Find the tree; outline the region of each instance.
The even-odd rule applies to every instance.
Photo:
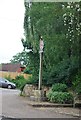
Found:
[[[54,69],[56,65],[57,64],[61,61],[63,60],[64,50],[66,50],[66,49],[63,45],[65,46],[66,43],[64,42],[65,36],[63,32],[64,32],[63,17],[62,18],[63,13],[62,4],[54,3],[55,4],[49,3],[32,3],[31,8],[30,6],[28,10],[28,6],[25,2],[26,6],[26,11],[25,15],[24,26],[26,38],[27,43],[28,43],[29,46],[29,42],[30,43],[32,47],[32,55],[36,56],[34,55],[36,52],[39,59],[38,53],[39,51],[39,41],[41,34],[43,37],[45,46],[43,60],[43,70],[44,75],[43,77],[44,81],[48,81],[49,84],[49,77],[50,75],[50,79],[52,79],[52,81],[57,78],[56,77],[55,73],[56,69]],[[45,75],[50,72],[49,76],[47,76]],[[59,73],[59,69],[57,69],[57,74]],[[32,34],[31,33],[29,37],[30,30]],[[31,27],[27,27],[30,25],[31,25]],[[31,19],[26,19],[29,18],[30,18]],[[33,61],[33,59],[30,60]],[[39,69],[38,65],[37,66]],[[36,67],[35,65],[34,68]],[[27,16],[26,14],[27,12]],[[29,14],[29,17],[28,16]],[[63,47],[60,47],[61,46]],[[34,58],[35,60],[35,57]],[[35,72],[35,69],[34,70]],[[38,72],[37,73],[38,75]],[[35,74],[34,75],[35,77]]]
[[[78,16],[80,21],[80,13],[78,12],[78,8],[76,11],[75,7],[79,3],[32,3],[30,6],[30,3],[26,3],[25,1],[25,11],[24,26],[26,41],[25,39],[26,44],[26,48],[29,49],[29,47],[32,51],[28,54],[30,63],[29,66],[32,66],[33,70],[32,68],[33,78],[37,80],[38,80],[39,68],[39,44],[40,36],[42,35],[44,41],[44,45],[43,64],[43,84],[52,84],[56,82],[64,82],[70,85],[73,82],[69,79],[71,79],[72,75],[76,74],[76,71],[78,67],[78,63],[79,59],[77,59],[80,53],[80,49],[78,49],[78,46],[80,42],[80,36],[77,36],[77,33],[81,32],[80,27],[77,26],[79,25]],[[79,28],[78,32],[76,31],[77,27]],[[77,22],[76,20],[75,18],[77,18]],[[69,6],[70,4],[70,8]]]
[[[80,48],[81,44],[81,2],[76,3],[70,2],[69,2],[66,7],[66,11],[64,15],[64,23],[66,30],[66,39],[69,41],[70,45],[69,43],[70,52],[69,56],[71,60],[70,63],[71,69],[70,67],[71,76],[75,76],[75,78],[78,73],[78,71],[81,71],[81,61],[80,63],[81,59],[81,46]]]
[[[13,57],[10,61],[12,62],[10,63],[20,63],[24,65],[27,65],[29,61],[27,53],[24,51],[20,53],[18,53],[15,55]]]

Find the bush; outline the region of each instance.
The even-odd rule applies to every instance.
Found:
[[[35,79],[34,81],[31,75],[27,80],[27,84],[34,84],[35,83]]]
[[[27,74],[32,74],[30,68],[28,66],[23,72]]]
[[[35,76],[30,76],[27,80],[27,84],[39,85],[38,84],[38,80],[33,77]]]
[[[15,79],[17,80],[24,79],[24,76],[23,75],[19,75],[18,77],[17,75]]]
[[[8,80],[16,84],[16,87],[21,90],[22,93],[23,90],[25,85],[28,84],[35,84],[36,86],[35,80],[33,80],[31,76],[27,79],[23,78],[25,77],[20,75],[18,76],[16,76],[16,78],[12,80],[13,79]]]
[[[80,84],[76,86],[75,91],[76,94],[81,95],[81,82]]]
[[[49,91],[46,95],[49,101],[50,101],[53,93],[50,89]]]
[[[18,75],[20,76],[18,76],[13,80],[10,81],[14,83],[15,83],[17,88],[21,90],[22,91],[27,81],[24,77],[25,76]]]
[[[66,84],[58,83],[57,83],[53,85],[51,89],[52,89],[53,92],[57,91],[60,92],[66,92],[67,91],[67,87]]]
[[[73,86],[74,92],[78,94],[79,96],[81,93],[81,73],[77,75],[76,76],[73,82]]]
[[[50,102],[59,103],[67,103],[70,104],[68,103],[73,103],[73,95],[72,94],[67,92],[67,86],[65,84],[59,83],[55,83],[57,84],[54,84],[50,90],[47,95],[47,97]]]
[[[62,103],[70,104],[68,103],[73,103],[73,97],[71,93],[65,92],[54,92],[50,91],[47,95],[47,97],[50,102],[57,103],[61,103],[64,104]]]

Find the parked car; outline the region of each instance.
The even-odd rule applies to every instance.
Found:
[[[5,88],[11,89],[15,89],[16,87],[16,85],[12,82],[11,82],[4,78],[0,78],[0,87]]]

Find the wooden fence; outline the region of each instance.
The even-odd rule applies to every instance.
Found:
[[[15,77],[20,75],[25,76],[23,77],[27,79],[29,76],[32,76],[29,74],[27,74],[15,72],[8,72],[0,71],[0,77],[9,77],[13,79],[15,79]]]

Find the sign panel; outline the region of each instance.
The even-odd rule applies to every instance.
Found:
[[[44,44],[43,40],[40,39],[40,52],[43,52]]]

